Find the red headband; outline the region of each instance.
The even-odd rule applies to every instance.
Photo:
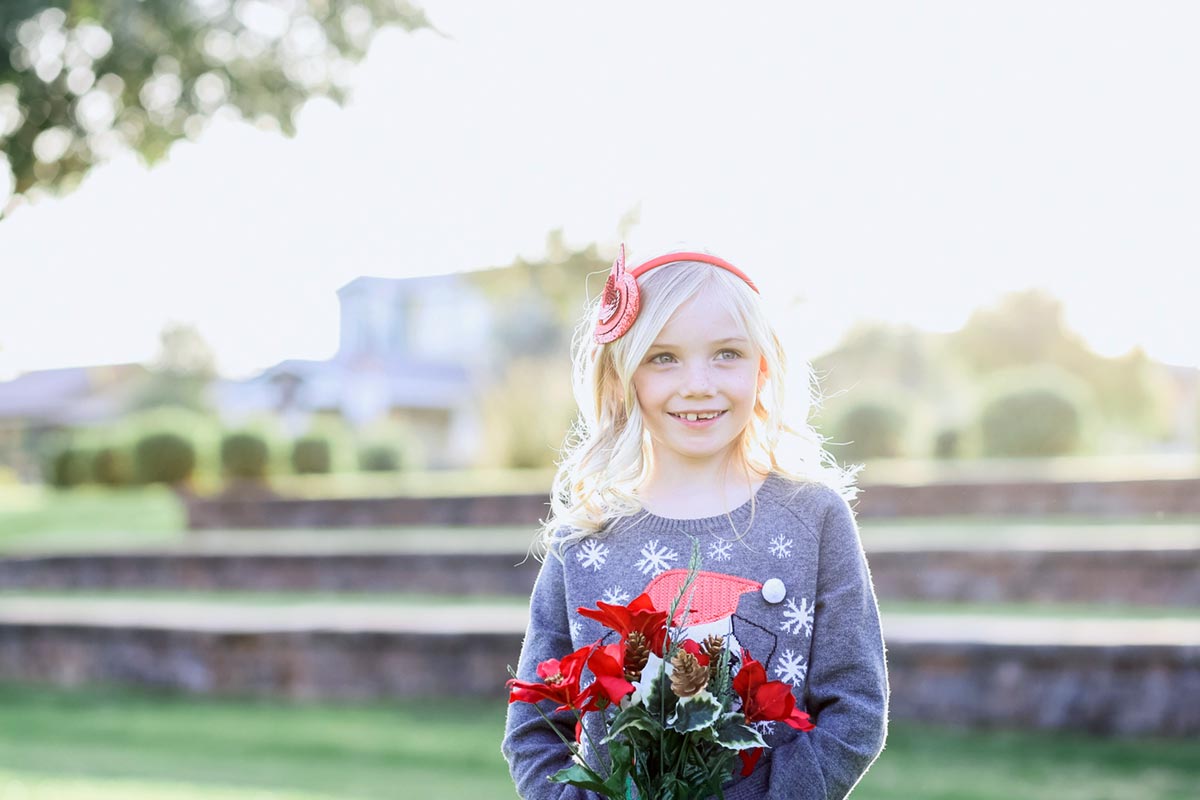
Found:
[[[675,262],[692,261],[706,263],[726,270],[736,275],[748,284],[756,292],[760,291],[747,275],[725,260],[705,253],[687,252],[676,252],[656,257],[628,271],[625,268],[625,244],[621,244],[604,289],[598,322],[594,334],[595,342],[602,344],[612,342],[626,333],[636,320],[640,307],[640,294],[637,278],[654,268]]]

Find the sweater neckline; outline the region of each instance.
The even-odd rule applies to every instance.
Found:
[[[660,516],[646,509],[634,514],[628,524],[650,533],[669,533],[673,532],[692,533],[710,532],[716,529],[729,527],[731,518],[735,524],[749,518],[752,506],[760,507],[768,495],[770,489],[780,477],[773,468],[760,486],[746,502],[729,512],[707,517],[684,519]],[[738,532],[742,532],[739,526]]]

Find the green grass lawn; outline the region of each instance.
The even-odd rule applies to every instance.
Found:
[[[498,745],[503,729],[504,699],[387,702],[355,706],[204,699],[119,688],[61,690],[23,684],[0,685],[0,796],[52,800],[235,800],[359,798],[514,798]],[[1200,783],[1200,763],[1194,742],[1156,739],[1109,740],[1053,733],[959,731],[942,727],[892,722],[886,749],[853,795],[858,800],[1185,800]]]

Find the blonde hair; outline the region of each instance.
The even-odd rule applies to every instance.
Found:
[[[770,470],[793,480],[818,482],[832,487],[849,502],[858,493],[853,481],[861,466],[842,469],[824,448],[824,440],[806,420],[821,400],[810,363],[799,364],[806,393],[796,405],[798,423],[785,419],[785,388],[789,369],[781,341],[768,319],[760,295],[729,271],[703,262],[683,261],[652,269],[639,278],[640,308],[636,321],[623,336],[603,346],[593,340],[603,296],[589,301],[586,314],[572,336],[573,388],[579,414],[566,437],[553,483],[550,514],[541,524],[533,547],[538,559],[551,552],[561,559],[563,548],[585,537],[604,537],[611,522],[644,510],[636,491],[647,476],[652,451],[631,379],[646,353],[676,310],[707,287],[716,289],[716,295],[766,361],[767,370],[751,418],[735,446],[735,458],[742,467],[764,473]]]

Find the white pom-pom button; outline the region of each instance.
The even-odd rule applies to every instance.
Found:
[[[784,583],[778,578],[771,578],[764,583],[762,589],[762,596],[768,603],[777,604],[783,601],[786,596],[786,589]]]

